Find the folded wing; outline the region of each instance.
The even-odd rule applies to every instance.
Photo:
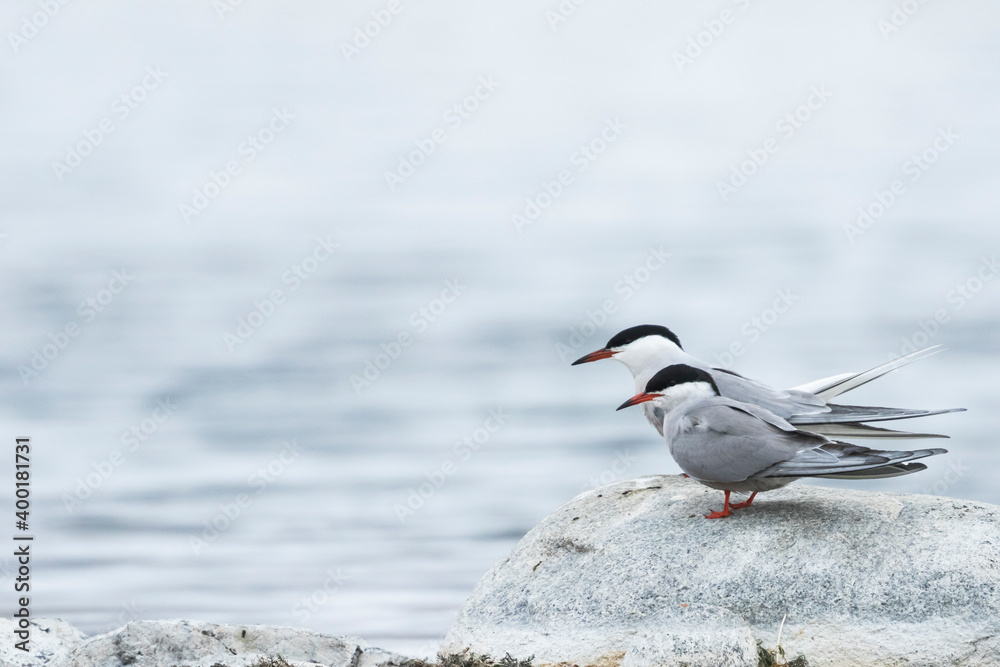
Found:
[[[831,440],[820,434],[797,430],[786,421],[755,406],[744,405],[732,400],[720,397],[695,406],[688,411],[680,431],[671,443],[672,454],[682,468],[695,479],[717,482],[739,482],[751,477],[832,477],[862,479],[897,476],[925,469],[921,464],[910,464],[915,460],[947,452],[941,448],[906,451],[879,450]]]

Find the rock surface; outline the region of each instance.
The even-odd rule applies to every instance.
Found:
[[[63,621],[44,619],[34,621],[31,630],[31,651],[27,655],[14,648],[13,625],[9,619],[0,619],[0,665],[7,667],[203,667],[246,667],[268,656],[280,655],[296,667],[382,667],[402,664],[407,658],[380,649],[368,647],[363,641],[355,638],[336,637],[295,628],[254,625],[224,625],[182,620],[133,622],[114,632],[87,638]]]
[[[665,665],[757,667],[757,641],[775,650],[782,621],[781,644],[789,659],[803,654],[811,667],[875,665],[919,667],[1000,665],[1000,506],[930,496],[890,494],[795,486],[761,495],[752,506],[721,520],[705,520],[703,514],[721,507],[723,494],[677,476],[661,476],[616,482],[581,494],[545,519],[478,583],[446,638],[441,653],[475,652],[494,656],[535,657],[535,665],[561,663],[630,667]]]
[[[0,664],[4,667],[39,667],[51,665],[72,665],[71,658],[72,651],[85,641],[85,635],[67,622],[57,619],[39,619],[31,621],[29,629],[30,634],[29,653],[16,649],[15,643],[23,640],[14,636],[15,624],[10,618],[0,618]]]

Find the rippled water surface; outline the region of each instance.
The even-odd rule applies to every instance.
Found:
[[[1000,280],[994,279],[997,249],[995,38],[996,10],[926,5],[900,33],[883,38],[876,26],[892,8],[851,1],[833,8],[748,4],[718,42],[681,72],[672,57],[715,11],[588,4],[553,31],[542,6],[518,1],[494,7],[410,5],[350,63],[339,46],[380,7],[246,3],[220,19],[209,2],[68,5],[17,52],[4,55],[0,316],[0,413],[7,439],[30,434],[33,444],[34,614],[65,618],[90,634],[138,617],[305,626],[416,654],[431,654],[476,581],[538,521],[580,491],[602,481],[678,470],[639,412],[613,411],[632,390],[626,370],[611,362],[569,367],[621,328],[648,321],[670,325],[691,353],[783,387],[879,363],[916,345],[943,343],[949,350],[850,394],[851,401],[912,407],[968,407],[967,413],[925,419],[920,428],[950,433],[949,452],[920,475],[863,486],[999,502],[995,426]],[[780,148],[725,202],[717,184],[773,134]],[[384,176],[439,126],[447,138],[392,192]],[[52,166],[107,116],[116,128],[68,174]],[[822,84],[832,96],[787,138],[775,125]],[[898,178],[904,193],[860,235],[844,229]],[[904,165],[949,127],[959,137],[913,178]],[[115,101],[142,83],[150,66],[166,74],[123,119]],[[458,123],[448,111],[475,94],[482,76],[499,85]],[[615,119],[626,127],[591,160],[580,153]],[[14,30],[37,6],[25,1],[3,9],[4,25]],[[226,183],[198,214],[183,211],[208,184]],[[545,205],[528,225],[511,218],[531,213],[525,197]],[[272,139],[250,158],[247,136]],[[293,118],[267,135],[276,109]],[[219,174],[234,159],[240,168],[229,180]]]

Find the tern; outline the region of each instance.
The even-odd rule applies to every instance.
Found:
[[[862,422],[885,421],[964,411],[964,408],[929,410],[844,405],[827,402],[835,397],[865,384],[914,361],[939,352],[942,346],[934,346],[905,355],[861,373],[846,373],[816,381],[787,390],[777,389],[725,369],[714,368],[685,352],[677,336],[667,327],[656,325],[640,325],[623,330],[611,338],[605,347],[582,357],[571,364],[576,365],[609,358],[623,363],[634,376],[637,392],[641,392],[656,372],[672,364],[684,364],[704,371],[710,375],[722,396],[762,407],[802,429],[830,436],[865,438],[919,438],[948,436],[898,431],[866,425]],[[642,406],[646,417],[662,436],[664,414],[661,408],[649,404]]]
[[[923,463],[912,463],[917,459],[947,453],[945,449],[925,449],[910,451],[883,451],[832,440],[823,435],[798,429],[784,419],[761,407],[722,396],[712,374],[685,364],[676,364],[660,370],[646,384],[645,390],[624,402],[618,409],[649,402],[664,411],[663,435],[673,458],[688,476],[704,485],[725,492],[724,509],[705,515],[710,519],[728,517],[733,509],[750,507],[757,493],[780,488],[802,477],[816,477],[836,479],[876,479],[900,476],[926,469]],[[732,491],[752,493],[745,502],[729,504]]]

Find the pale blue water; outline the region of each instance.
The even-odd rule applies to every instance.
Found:
[[[945,343],[948,351],[857,391],[850,399],[877,404],[970,409],[919,424],[951,434],[950,452],[919,476],[864,485],[881,491],[930,492],[997,503],[995,421],[1000,286],[990,263],[998,250],[995,7],[927,5],[885,40],[877,28],[892,3],[806,8],[792,2],[733,4],[736,20],[681,73],[672,57],[726,6],[679,9],[588,2],[552,31],[543,6],[520,2],[488,7],[409,5],[349,64],[339,47],[383,5],[267,4],[247,0],[220,20],[209,2],[68,4],[16,52],[0,50],[3,215],[0,219],[0,415],[9,444],[17,434],[33,437],[34,611],[100,633],[133,618],[196,618],[218,622],[289,624],[362,637],[388,648],[430,655],[475,582],[536,522],[586,487],[615,477],[677,471],[641,415],[613,411],[632,391],[626,370],[611,362],[571,368],[568,363],[633,323],[667,323],[694,354],[722,363],[735,343],[734,369],[785,386],[879,363],[914,343]],[[716,185],[771,137],[779,148],[726,202]],[[844,229],[899,179],[905,187],[887,211],[851,243]],[[384,174],[441,128],[433,153],[391,193]],[[115,128],[68,174],[52,166],[107,118]],[[789,138],[776,126],[819,86],[831,94]],[[957,137],[913,180],[913,163],[949,126]],[[39,5],[20,1],[2,9],[4,31],[17,30]],[[525,197],[546,208],[518,234],[510,216],[532,214]],[[181,211],[220,183],[228,184],[197,214]],[[37,376],[18,372],[61,342]]]

